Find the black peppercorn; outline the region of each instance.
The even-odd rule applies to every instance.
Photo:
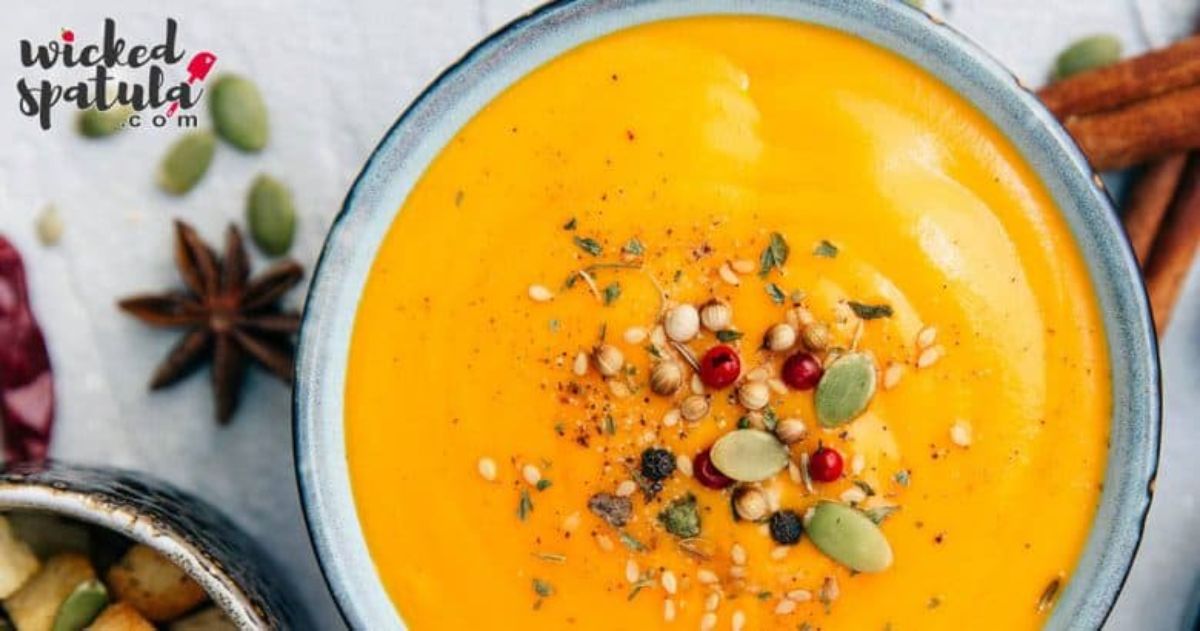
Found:
[[[803,529],[801,517],[793,510],[781,510],[772,514],[769,520],[769,527],[772,538],[781,545],[795,545],[800,541]]]
[[[643,477],[653,482],[661,481],[671,476],[676,468],[676,460],[672,453],[666,449],[656,448],[644,450],[641,457],[641,472]]]

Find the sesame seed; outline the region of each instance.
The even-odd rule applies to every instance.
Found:
[[[793,613],[797,607],[797,602],[789,599],[781,599],[774,609],[774,613],[778,615],[787,615]]]
[[[954,444],[965,448],[971,445],[973,437],[973,429],[969,422],[962,420],[958,420],[950,427],[950,436],[951,440]]]
[[[719,607],[721,599],[721,593],[718,591],[713,591],[705,598],[705,610],[709,612],[715,612]]]
[[[522,475],[526,482],[531,485],[536,486],[541,479],[541,472],[535,465],[527,464],[522,469]]]
[[[846,490],[840,495],[840,499],[844,502],[849,503],[860,503],[866,499],[866,493],[861,488],[853,487]]]
[[[645,340],[647,336],[647,333],[645,329],[641,327],[631,327],[625,331],[623,336],[625,341],[630,344],[639,344]]]
[[[736,610],[731,619],[731,627],[732,631],[742,631],[746,622],[746,616],[744,612],[740,610]]]
[[[799,484],[803,482],[803,478],[800,469],[795,463],[790,461],[788,465],[788,471],[789,479],[794,483]]]
[[[737,543],[736,543],[731,547],[730,554],[732,562],[736,565],[744,565],[748,562],[747,554],[743,546]]]
[[[931,325],[922,328],[916,338],[916,345],[918,349],[924,349],[929,347],[935,342],[937,335],[937,328]]]
[[[927,368],[933,365],[941,358],[944,353],[944,349],[940,346],[933,346],[923,350],[918,357],[917,364],[918,368]]]
[[[581,515],[577,510],[564,518],[562,525],[562,529],[567,532],[571,532],[578,528],[581,522]]]
[[[780,378],[771,378],[767,380],[768,387],[777,394],[784,395],[788,393],[788,389],[785,383]]]
[[[599,547],[606,552],[610,552],[614,549],[614,545],[611,539],[607,535],[598,533],[595,537],[596,542]]]
[[[640,577],[640,573],[638,565],[636,561],[632,559],[629,559],[626,564],[625,571],[625,578],[630,583],[636,583]]]
[[[698,374],[693,373],[690,384],[691,390],[695,395],[701,395],[705,394],[705,387],[702,380]]]
[[[663,416],[662,423],[665,427],[672,427],[678,424],[682,415],[678,408],[674,408],[670,410]]]
[[[551,300],[554,296],[553,292],[544,286],[536,284],[528,286],[528,294],[531,299],[536,302],[546,302]]]
[[[631,480],[625,480],[617,485],[615,493],[618,497],[627,497],[632,496],[637,489],[637,484]]]
[[[797,602],[809,602],[812,598],[812,594],[810,591],[802,589],[798,589],[787,592],[785,596],[787,599]]]
[[[665,570],[661,576],[661,582],[664,589],[668,594],[674,595],[677,591],[678,586],[676,576],[669,570]]]
[[[866,465],[865,456],[862,454],[855,454],[851,460],[851,472],[855,475],[861,474]]]
[[[488,481],[494,481],[497,476],[497,466],[495,461],[491,458],[487,457],[479,458],[478,465],[478,471],[482,478]]]
[[[710,570],[704,569],[697,570],[697,580],[703,584],[716,584],[719,580],[716,574]]]
[[[679,454],[676,460],[677,469],[684,475],[688,477],[692,477],[694,473],[693,468],[693,461],[687,454]]]
[[[587,373],[589,362],[587,354],[583,352],[579,352],[575,358],[573,365],[573,373],[577,376],[583,376]]]
[[[740,278],[736,275],[728,262],[721,264],[718,270],[718,274],[722,281],[732,286],[736,286],[740,285]]]
[[[669,598],[664,601],[663,617],[665,622],[671,622],[675,620],[676,614],[676,608],[674,600]]]
[[[777,561],[784,560],[788,555],[789,551],[788,547],[784,546],[776,546],[772,551],[770,555],[772,559]]]
[[[741,565],[735,565],[730,567],[729,573],[731,577],[736,578],[744,578],[746,575],[746,567]]]
[[[901,364],[894,363],[890,363],[885,370],[883,376],[883,386],[885,390],[890,390],[896,387],[900,381],[903,375],[904,369]]]
[[[731,268],[736,272],[740,274],[748,274],[752,273],[756,270],[756,266],[755,262],[748,259],[737,259],[730,263]]]
[[[711,631],[716,628],[717,622],[717,618],[716,614],[710,612],[701,617],[700,627],[701,631]]]
[[[661,325],[657,325],[650,332],[649,337],[652,344],[657,348],[663,348],[667,345],[667,340],[665,332],[665,328]]]

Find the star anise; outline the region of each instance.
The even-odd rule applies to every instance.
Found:
[[[291,384],[294,356],[292,337],[299,330],[300,318],[298,312],[282,310],[278,303],[281,297],[301,280],[304,270],[293,260],[281,260],[253,279],[249,279],[249,264],[241,233],[232,224],[226,231],[223,259],[219,259],[213,249],[204,243],[192,227],[181,221],[176,221],[175,263],[188,290],[132,296],[118,302],[120,308],[148,324],[163,327],[185,327],[189,329],[156,370],[150,382],[151,389],[159,389],[173,384],[196,370],[209,355],[212,360],[212,376],[217,418],[221,423],[229,422],[238,404],[246,360],[251,359],[285,382]]]

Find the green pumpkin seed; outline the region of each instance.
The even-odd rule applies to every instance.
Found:
[[[818,421],[825,427],[830,428],[839,426],[855,419],[866,410],[875,392],[876,382],[876,371],[873,359],[869,354],[858,352],[851,352],[840,356],[829,364],[816,389],[815,399]]]
[[[860,572],[879,572],[889,568],[893,561],[893,553],[887,540],[880,528],[865,514],[851,507],[831,501],[820,501],[808,514],[805,523],[805,531],[813,543],[821,552],[850,569]]]
[[[215,150],[215,137],[210,131],[198,131],[188,133],[177,140],[170,148],[160,164],[158,175],[159,186],[170,194],[181,195],[192,189],[202,178],[210,166]]]
[[[98,581],[93,579],[79,584],[60,606],[52,626],[53,631],[79,631],[87,627],[101,612],[108,604],[108,594],[104,585]]]
[[[257,246],[268,256],[280,256],[290,249],[294,239],[296,215],[290,191],[278,181],[268,175],[259,175],[253,183],[247,201],[247,219],[252,237]]]
[[[1076,41],[1063,51],[1056,59],[1054,79],[1063,79],[1075,74],[1113,64],[1120,59],[1122,52],[1122,45],[1114,35],[1100,34],[1086,37]]]
[[[716,441],[710,451],[711,462],[723,474],[735,480],[743,482],[758,482],[769,478],[788,466],[789,456],[787,448],[772,434],[761,430],[751,429],[739,429],[726,434]]]
[[[98,138],[108,136],[122,130],[125,126],[129,118],[135,111],[129,106],[125,105],[116,105],[106,110],[100,110],[94,107],[80,112],[77,121],[77,128],[80,134],[89,138]]]
[[[268,118],[265,104],[257,87],[250,81],[240,76],[232,75],[224,75],[217,79],[210,91],[210,108],[216,130],[220,137],[241,150],[254,152],[261,150],[266,144],[268,137]]]

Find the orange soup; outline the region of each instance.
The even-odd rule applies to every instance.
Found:
[[[1029,629],[1042,625],[1081,553],[1100,494],[1110,408],[1109,369],[1098,310],[1080,253],[1045,188],[1004,135],[968,102],[917,66],[852,36],[780,19],[716,17],[656,23],[603,38],[556,59],[508,89],[462,129],[427,170],[390,228],[361,297],[350,355],[345,424],[354,498],[377,571],[406,623],[416,629]]]

